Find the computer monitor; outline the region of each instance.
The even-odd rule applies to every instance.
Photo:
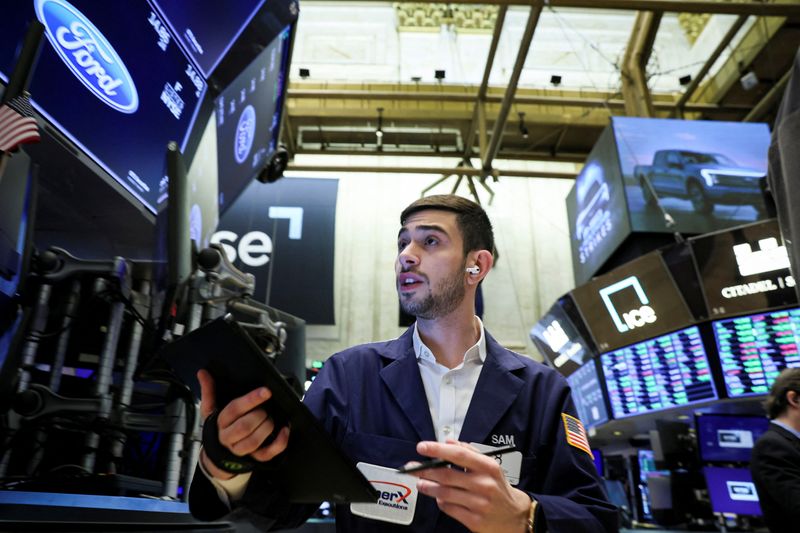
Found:
[[[571,388],[571,394],[580,420],[588,427],[593,427],[604,423],[609,420],[604,393],[596,365],[596,360],[590,360],[566,378]]]
[[[800,367],[800,352],[798,348],[798,333],[800,333],[800,307],[786,310],[760,313],[734,318],[713,321],[712,326],[722,369],[723,378],[728,396],[732,398],[767,394],[774,381],[783,369]]]
[[[623,418],[648,412],[683,406],[716,399],[717,394],[712,378],[709,362],[698,327],[694,326],[600,355],[602,370],[614,418]]]
[[[227,209],[256,175],[264,169],[277,149],[283,113],[283,103],[288,82],[288,68],[294,25],[290,24],[283,29],[259,54],[221,93],[215,100],[218,142],[219,200],[221,213]]]
[[[7,3],[0,18],[0,79],[6,82],[15,59],[15,51],[23,36],[27,23],[37,18],[45,27],[46,39],[30,83],[33,106],[45,120],[48,133],[64,143],[81,158],[83,154],[101,169],[104,179],[134,204],[155,215],[163,164],[164,146],[174,139],[182,151],[186,149],[195,120],[206,92],[206,83],[169,30],[163,18],[146,2],[96,2],[89,0],[37,0]]]
[[[530,338],[549,365],[565,376],[572,374],[593,357],[594,353],[586,340],[581,334],[566,310],[562,306],[564,301],[570,299],[568,295],[556,302],[540,320],[533,327],[530,332]]]
[[[690,467],[695,461],[695,443],[688,424],[677,421],[658,419],[655,422],[656,429],[649,431],[655,466],[660,469],[684,469]]]
[[[769,422],[766,417],[708,414],[696,414],[695,419],[696,431],[701,460],[705,462],[750,462],[753,446],[756,441],[769,427]]]
[[[741,515],[759,516],[762,514],[756,489],[751,476],[749,469],[743,468],[704,467],[703,472],[707,485],[713,513],[730,513]]]

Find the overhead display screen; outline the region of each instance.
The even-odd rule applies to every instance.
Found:
[[[114,2],[100,2],[84,0],[33,0],[4,4],[0,25],[0,77],[7,82],[15,60],[15,51],[23,38],[29,21],[37,17],[44,25],[46,38],[30,84],[33,105],[42,116],[107,172],[147,209],[155,213],[160,184],[163,174],[165,149],[168,142],[175,140],[184,149],[207,85],[166,27],[163,19],[146,1],[127,2],[123,10]]]
[[[190,9],[184,0],[156,0],[155,4],[164,16],[176,36],[198,66],[204,77],[208,78],[214,69],[253,16],[264,3],[264,0],[239,0],[225,3],[222,9],[219,0],[192,0]]]
[[[572,391],[572,396],[579,418],[585,426],[592,427],[607,422],[609,417],[595,361],[589,361],[570,375],[567,379]]]
[[[619,154],[619,161],[633,231],[662,232],[705,233],[765,218],[766,209],[763,194],[770,134],[768,126],[762,123],[753,123],[641,118],[637,117],[612,117],[612,125]],[[665,212],[675,222],[673,227],[667,226]]]
[[[221,211],[226,210],[251,180],[267,163],[277,144],[281,118],[282,106],[287,74],[285,70],[287,64],[290,39],[290,28],[285,28],[222,93],[215,101],[217,125],[220,205]]]
[[[765,417],[730,416],[726,415],[703,414],[696,417],[696,430],[701,459],[710,462],[750,462],[754,442],[769,428],[769,420]]]
[[[590,279],[602,266],[629,234],[631,230],[627,215],[623,189],[612,131],[610,127],[604,130],[589,155],[566,200],[571,240],[573,267],[576,284],[580,284]]]
[[[690,243],[699,277],[702,281],[703,290],[710,316],[718,317],[735,315],[789,305],[796,303],[795,280],[791,274],[788,253],[781,241],[781,233],[776,219],[764,221],[691,239]]]
[[[698,328],[695,326],[601,355],[602,370],[614,418],[622,418],[652,411],[656,411],[717,398],[707,357]]]
[[[569,376],[584,364],[591,359],[593,354],[558,301],[536,324],[530,332],[531,339],[550,365],[564,376]]]
[[[735,397],[766,394],[781,371],[788,367],[795,368],[800,366],[800,353],[798,353],[798,331],[800,331],[800,309],[778,311],[716,321],[712,322],[728,397]]]
[[[591,333],[600,352],[611,350],[687,326],[694,321],[658,251],[652,252],[626,264],[573,290],[571,295]]]

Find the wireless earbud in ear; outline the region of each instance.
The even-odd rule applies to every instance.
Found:
[[[465,271],[473,275],[476,275],[480,273],[480,267],[476,265],[473,265],[475,266],[465,268]]]

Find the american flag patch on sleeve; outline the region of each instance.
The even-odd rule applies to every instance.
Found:
[[[561,414],[564,425],[567,443],[572,446],[577,448],[585,452],[594,458],[592,453],[584,427],[580,420],[565,413]]]

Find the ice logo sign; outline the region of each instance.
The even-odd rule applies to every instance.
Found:
[[[234,145],[234,153],[236,161],[240,164],[244,162],[249,154],[254,140],[256,125],[256,116],[255,111],[252,105],[248,105],[242,112],[239,118],[236,130]]]
[[[137,111],[139,103],[138,93],[131,77],[120,57],[99,30],[76,8],[64,0],[35,0],[35,9],[37,17],[45,27],[47,37],[59,56],[84,86],[103,102],[112,108],[123,113],[131,114]]]
[[[624,333],[635,328],[643,327],[648,324],[654,323],[657,319],[654,309],[649,305],[650,301],[643,289],[639,279],[635,276],[631,276],[598,291],[602,300],[619,332]],[[622,317],[609,296],[627,288],[632,288],[635,292],[641,307],[633,309],[622,313]]]

